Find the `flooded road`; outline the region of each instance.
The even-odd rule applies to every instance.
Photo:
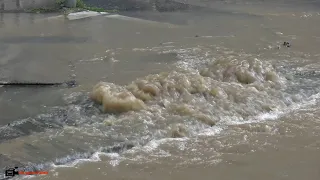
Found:
[[[118,15],[110,14],[72,21],[61,18],[48,18],[43,15],[18,14],[12,18],[14,14],[1,14],[2,23],[0,30],[0,81],[43,82],[62,82],[74,79],[80,84],[75,88],[57,87],[34,88],[0,87],[0,168],[16,166],[30,170],[49,170],[49,175],[30,177],[34,179],[175,179],[181,178],[186,179],[273,179],[320,179],[320,121],[319,117],[320,63],[319,45],[320,41],[320,12],[316,1],[301,4],[297,1],[284,1],[280,4],[246,1],[219,2],[211,1],[189,1],[198,7],[188,11],[170,12],[143,11],[139,12],[123,12]],[[282,44],[289,41],[290,46]]]

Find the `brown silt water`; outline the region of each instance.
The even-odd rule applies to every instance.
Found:
[[[318,180],[320,176],[320,103],[319,99],[320,81],[320,49],[320,9],[317,1],[289,1],[185,1],[196,8],[191,10],[167,12],[148,11],[123,13],[122,15],[104,15],[78,20],[71,20],[48,18],[44,15],[26,14],[2,14],[0,33],[0,81],[39,82],[62,82],[75,79],[79,85],[70,89],[64,86],[44,87],[0,87],[0,166],[4,169],[16,166],[27,171],[49,171],[48,175],[18,176],[14,179],[52,180],[59,179],[73,180],[98,179],[132,180],[193,179],[246,180]]]

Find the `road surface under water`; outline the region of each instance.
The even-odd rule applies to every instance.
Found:
[[[30,170],[48,170],[49,174],[30,178],[35,179],[160,179],[228,179],[295,180],[306,179],[315,180],[320,178],[320,110],[319,106],[320,74],[320,54],[318,49],[320,41],[320,12],[317,2],[284,1],[276,3],[233,1],[224,2],[202,1],[189,1],[204,8],[189,11],[173,12],[127,12],[123,14],[137,19],[106,15],[78,20],[48,19],[42,15],[18,14],[3,14],[0,32],[0,76],[3,81],[21,81],[58,82],[76,79],[80,85],[74,88],[57,87],[51,88],[28,88],[0,87],[0,94],[0,164],[1,168],[16,166]],[[103,108],[89,97],[94,86],[101,81],[101,88],[108,89]],[[136,111],[125,111],[121,105],[130,106],[115,98],[124,94],[134,96],[141,106]],[[103,112],[112,108],[112,103],[122,103],[115,108],[126,112],[116,113]],[[289,41],[291,47],[283,46],[283,41]]]

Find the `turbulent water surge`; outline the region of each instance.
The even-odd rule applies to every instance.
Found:
[[[319,19],[318,11],[313,9],[309,12],[293,7],[273,9],[275,12],[265,10],[259,5],[242,4],[238,3],[224,7],[222,2],[220,11],[157,13],[153,12],[137,13],[137,17],[157,18],[169,22],[164,25],[160,24],[136,20],[132,22],[102,17],[67,23],[56,22],[58,27],[65,28],[68,35],[74,29],[75,38],[91,34],[90,40],[84,44],[77,42],[68,46],[68,51],[60,49],[68,59],[58,58],[52,65],[73,61],[75,77],[80,83],[78,87],[66,89],[60,87],[37,89],[9,88],[1,87],[0,105],[1,111],[6,119],[0,122],[0,167],[4,170],[9,167],[17,166],[29,170],[40,170],[49,171],[49,175],[30,177],[34,179],[179,179],[211,179],[215,177],[219,179],[302,179],[308,175],[312,179],[317,179],[320,175],[317,169],[319,165],[320,142],[319,99],[320,84],[319,57],[318,48],[320,35],[316,23]],[[37,64],[41,64],[42,60],[36,60],[29,66],[25,66],[16,58],[6,57],[7,61],[3,61],[1,77],[18,76],[19,73],[8,73],[11,67],[30,67]],[[31,50],[14,42],[7,48],[22,54]],[[7,120],[10,113],[1,109],[14,110],[23,118],[15,118],[11,121]],[[21,108],[15,104],[26,94],[36,101],[25,100]],[[33,107],[41,107],[37,114],[32,111]],[[166,24],[176,22],[180,25],[172,27]],[[31,114],[24,118],[22,109]],[[292,45],[289,47],[282,44],[287,41]],[[48,68],[48,73],[52,74],[56,73]],[[113,32],[104,36],[105,32]]]
[[[30,153],[16,154],[11,158],[4,156],[10,162],[16,162],[29,168],[46,169],[55,166],[63,166],[77,162],[79,158],[97,158],[95,153],[120,153],[128,149],[150,146],[155,146],[166,139],[187,137],[192,138],[203,135],[216,135],[228,129],[230,125],[236,125],[254,123],[276,119],[283,113],[287,113],[294,109],[312,102],[318,98],[319,86],[318,82],[308,83],[308,79],[318,75],[316,71],[312,72],[305,72],[305,76],[301,75],[296,71],[291,71],[286,67],[277,68],[270,60],[240,52],[234,52],[228,49],[220,47],[209,46],[181,49],[164,49],[159,53],[177,53],[181,60],[177,62],[175,70],[142,77],[125,86],[117,85],[113,83],[99,82],[90,93],[72,93],[66,96],[65,100],[69,105],[52,109],[52,115],[41,115],[36,118],[30,118],[2,127],[2,139],[14,139],[16,148],[26,148]],[[28,126],[33,130],[46,128],[46,132],[42,132],[23,137],[20,136],[28,134]],[[12,146],[6,152],[5,147],[6,142],[2,142],[3,153],[7,153],[11,150]],[[272,131],[272,127],[265,126],[263,131]],[[149,49],[149,51],[159,51],[159,49]],[[21,137],[15,141],[14,137]],[[34,158],[34,152],[38,158]],[[209,49],[211,54],[206,53]],[[34,139],[33,135],[39,137]],[[312,85],[312,89],[307,87]]]

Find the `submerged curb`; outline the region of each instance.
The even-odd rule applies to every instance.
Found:
[[[88,11],[80,11],[82,12],[71,13],[67,15],[67,19],[70,20],[74,20],[86,18],[91,17],[102,15],[106,15],[110,13],[104,12]]]
[[[66,15],[60,15],[48,17],[43,19],[37,20],[34,22],[40,22],[54,20],[66,20],[64,19],[71,20],[75,20],[87,18],[97,16],[110,14],[106,12],[87,11],[82,11],[80,12],[70,13]]]

